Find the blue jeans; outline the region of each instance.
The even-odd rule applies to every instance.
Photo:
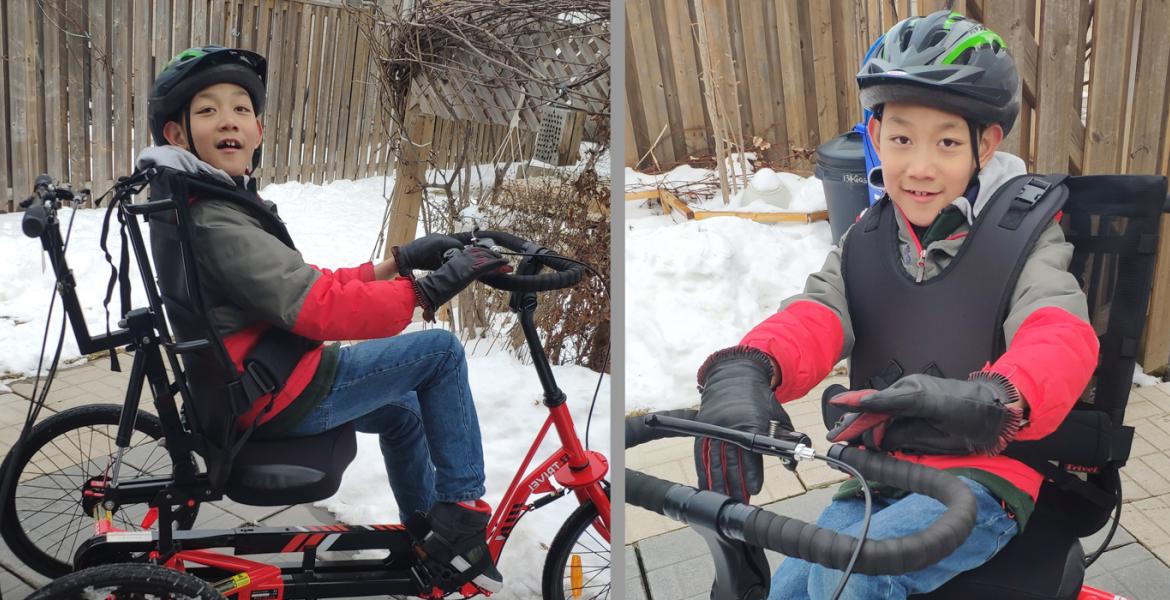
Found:
[[[950,555],[933,565],[921,570],[899,575],[875,576],[853,574],[841,595],[841,600],[904,599],[909,595],[928,592],[936,589],[958,574],[975,568],[987,562],[1012,539],[1018,531],[1017,523],[985,487],[965,477],[959,477],[974,492],[977,503],[977,514],[975,528],[965,542]],[[875,498],[867,539],[885,539],[901,537],[923,530],[945,511],[944,505],[930,497],[919,494],[911,494],[899,500]],[[839,583],[843,572],[789,557],[784,559],[772,579],[769,600],[829,599]],[[833,501],[822,513],[816,523],[820,526],[856,536],[860,533],[864,511],[864,499],[850,499]]]
[[[447,330],[433,329],[360,343],[341,348],[338,369],[330,392],[293,431],[294,436],[314,435],[353,421],[358,432],[378,434],[390,485],[403,517],[429,509],[435,501],[456,502],[480,498],[485,492],[484,462],[479,424],[468,382],[467,365],[459,339]]]

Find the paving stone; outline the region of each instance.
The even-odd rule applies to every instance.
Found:
[[[653,599],[675,599],[708,598],[710,593],[714,570],[710,557],[705,555],[655,569],[647,569],[646,577]],[[700,547],[706,547],[699,541]]]
[[[1131,600],[1152,600],[1166,597],[1166,593],[1170,588],[1170,571],[1159,561],[1142,548],[1149,558],[1143,561],[1119,568],[1112,572],[1122,586],[1124,594]],[[1106,590],[1116,593],[1122,593],[1115,590]],[[1141,547],[1135,544],[1130,546]]]
[[[623,554],[626,578],[625,581],[625,598],[628,600],[646,600],[641,568],[638,563],[638,547],[635,545],[625,546]]]
[[[26,597],[34,591],[34,588],[14,573],[0,566],[0,597],[6,598],[10,600],[20,600]]]
[[[647,573],[651,571],[690,560],[696,557],[709,556],[707,545],[699,534],[689,527],[681,530],[645,539],[639,542],[639,548],[643,567]]]

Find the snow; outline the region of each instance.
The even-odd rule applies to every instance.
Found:
[[[306,260],[323,267],[354,266],[370,259],[393,181],[375,177],[356,181],[342,180],[323,185],[295,182],[263,187],[261,196],[278,204],[280,214]],[[469,371],[485,448],[488,501],[495,505],[501,498],[549,411],[540,404],[542,392],[534,370],[497,347],[490,352],[476,351],[469,358]],[[45,315],[55,279],[50,268],[42,263],[40,241],[28,238],[20,231],[21,214],[0,214],[0,281],[7,282],[0,290],[0,375],[31,376],[35,370],[45,324]],[[549,542],[575,505],[571,495],[522,518],[505,548],[500,567],[507,584],[497,599],[539,597],[541,570]],[[397,523],[398,512],[388,486],[376,435],[359,434],[357,457],[346,472],[339,493],[321,503],[345,523]],[[101,304],[110,270],[97,246],[105,208],[78,210],[67,257],[77,282],[77,290],[91,335],[105,331],[105,317]],[[569,399],[568,405],[582,437],[598,374],[579,366],[556,366],[552,372]],[[608,376],[601,385],[591,428],[592,448],[608,455],[610,402]],[[132,273],[134,307],[146,305],[140,275]],[[558,445],[553,431],[533,460],[539,465]],[[81,357],[69,331],[62,356],[65,361]],[[117,262],[120,244],[115,220],[109,241],[111,254]],[[61,305],[58,298],[48,353],[55,345]],[[61,210],[63,222],[68,222],[71,210]],[[111,312],[118,314],[116,292]]]
[[[1135,363],[1133,382],[1135,387],[1146,387],[1162,385],[1165,383],[1160,378],[1146,374],[1141,365]],[[1170,384],[1167,384],[1164,389],[1170,391]]]
[[[668,217],[642,203],[626,204],[626,411],[660,410],[697,405],[695,374],[704,359],[713,351],[736,344],[749,329],[776,311],[782,299],[802,291],[806,277],[819,269],[832,246],[830,229],[826,221],[809,224],[763,224],[733,216],[677,223],[677,212]],[[650,186],[701,181],[714,173],[682,165],[664,176],[648,176],[627,170],[627,180]],[[790,191],[795,206],[816,197],[807,189],[820,182],[786,173],[775,173],[776,180]],[[707,199],[694,206],[721,208],[719,200]]]

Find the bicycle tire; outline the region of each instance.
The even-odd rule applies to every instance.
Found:
[[[577,507],[561,527],[552,542],[545,562],[542,580],[542,596],[544,600],[604,600],[610,597],[611,584],[610,577],[610,544],[593,530],[592,523],[601,516],[593,502],[585,502]],[[576,588],[571,575],[573,555],[581,557],[580,574],[580,584]]]
[[[98,476],[109,463],[122,407],[112,403],[71,408],[54,415],[34,426],[19,457],[10,452],[0,467],[0,473],[18,469],[9,488],[1,491],[5,500],[4,512],[0,517],[0,535],[18,558],[34,571],[53,579],[71,572],[75,549],[89,537],[95,519],[82,510],[80,490],[90,478]],[[156,416],[140,410],[119,475],[122,480],[145,476],[164,476],[173,472],[169,454],[157,442],[163,435],[162,424]],[[123,530],[138,529],[148,509],[145,504],[119,506],[112,516],[114,526]],[[196,505],[174,510],[179,529],[190,529],[199,510]]]
[[[49,583],[29,596],[26,600],[67,600],[89,598],[109,598],[117,600],[223,600],[224,596],[210,583],[189,574],[149,563],[115,563],[76,571]]]

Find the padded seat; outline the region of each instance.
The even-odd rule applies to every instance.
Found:
[[[251,440],[245,444],[236,457],[224,492],[233,501],[256,506],[280,506],[318,501],[332,496],[339,487],[343,472],[356,455],[356,435],[352,423],[314,436],[271,440]]]

